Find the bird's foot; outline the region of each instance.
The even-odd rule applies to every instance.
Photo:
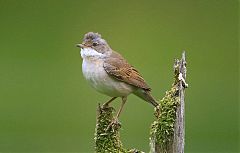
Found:
[[[112,130],[114,131],[120,128],[121,127],[121,123],[119,121],[117,117],[114,117],[111,122],[108,126],[106,130],[107,130],[107,131],[111,129]]]

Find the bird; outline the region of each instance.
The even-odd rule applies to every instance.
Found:
[[[147,102],[151,104],[156,108],[159,104],[157,100],[151,95],[151,89],[139,72],[138,70],[128,63],[128,61],[119,53],[113,50],[109,45],[106,40],[102,38],[102,37],[99,33],[89,32],[84,35],[83,42],[75,45],[80,48],[80,54],[83,60],[82,63],[82,69],[83,75],[89,84],[95,89],[95,90],[112,98],[110,100],[103,104],[103,106],[107,106],[118,97],[123,98],[119,109],[116,115],[116,119],[118,119],[123,109],[123,107],[127,100],[127,98],[130,94],[134,94]]]

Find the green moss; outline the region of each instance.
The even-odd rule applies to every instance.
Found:
[[[113,153],[124,153],[128,152],[124,149],[123,150],[122,144],[120,140],[120,133],[119,135],[120,124],[113,124],[113,126],[109,126],[113,120],[113,114],[114,110],[112,107],[104,106],[106,107],[99,106],[97,120],[95,136],[95,151],[98,153],[106,153],[104,152]]]
[[[168,148],[171,144],[173,139],[174,131],[174,126],[176,115],[176,109],[179,104],[178,90],[174,84],[173,86],[170,90],[166,92],[166,94],[162,100],[160,102],[160,108],[156,111],[160,111],[160,113],[157,112],[158,115],[156,121],[155,120],[151,126],[150,135],[150,139],[157,143],[158,146],[160,146],[160,149],[167,153]]]

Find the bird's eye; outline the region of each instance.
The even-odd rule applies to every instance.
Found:
[[[92,42],[94,43],[91,45],[96,46],[99,44],[97,42]]]

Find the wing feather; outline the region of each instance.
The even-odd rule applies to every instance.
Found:
[[[103,65],[103,66],[105,70],[108,74],[116,79],[137,87],[147,90],[151,90],[150,88],[145,81],[138,71],[125,60],[120,54],[113,52],[112,56],[106,59]]]

